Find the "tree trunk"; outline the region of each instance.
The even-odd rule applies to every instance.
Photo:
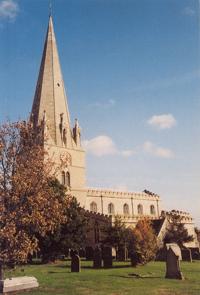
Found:
[[[3,264],[0,264],[0,281],[3,280],[4,280],[4,275]]]

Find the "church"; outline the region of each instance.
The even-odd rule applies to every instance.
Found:
[[[147,217],[153,220],[159,220],[164,218],[160,206],[160,197],[156,194],[146,190],[139,192],[125,192],[113,190],[99,189],[88,188],[86,182],[85,152],[81,145],[81,131],[77,118],[72,128],[70,120],[70,115],[61,68],[58,52],[53,23],[52,16],[50,15],[38,78],[31,113],[31,120],[34,127],[44,126],[47,139],[45,144],[51,156],[58,165],[60,165],[60,158],[67,155],[69,160],[68,163],[58,177],[59,181],[65,186],[70,194],[75,197],[83,208],[92,214],[98,216],[109,216],[113,221],[116,215],[120,216],[125,224],[134,226],[141,217]],[[185,221],[190,232],[194,233],[194,226],[192,218],[187,213]],[[160,233],[163,232],[160,227]]]
[[[81,145],[81,133],[77,118],[72,129],[71,126],[70,117],[64,83],[62,75],[58,52],[53,23],[52,16],[50,16],[39,73],[34,99],[31,114],[31,120],[35,126],[40,126],[45,120],[45,127],[48,140],[47,144],[50,148],[50,153],[58,162],[61,155],[68,154],[70,159],[69,163],[59,177],[60,182],[66,186],[71,195],[75,196],[82,207],[95,213],[99,213],[109,215],[120,215],[129,223],[135,223],[139,216],[149,216],[152,218],[158,218],[161,212],[160,207],[160,197],[153,193],[147,191],[141,192],[126,192],[106,190],[94,189],[87,188],[86,181],[85,152]]]

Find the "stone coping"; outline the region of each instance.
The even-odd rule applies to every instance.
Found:
[[[108,197],[116,196],[120,198],[120,197],[139,198],[139,199],[141,198],[159,200],[160,198],[158,195],[154,194],[148,194],[144,192],[130,192],[113,190],[103,189],[87,188],[88,198],[91,194],[91,196]]]

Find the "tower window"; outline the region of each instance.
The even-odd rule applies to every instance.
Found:
[[[57,86],[60,87],[60,85],[61,84],[57,83]]]
[[[110,214],[114,214],[114,207],[113,203],[110,203],[108,206],[108,213]]]
[[[66,145],[67,140],[66,135],[66,129],[64,127],[63,132],[63,143]]]
[[[66,184],[65,173],[66,172],[62,171],[61,180],[62,185],[65,185]]]
[[[97,204],[94,202],[93,201],[90,205],[90,211],[94,212],[92,213],[97,213]]]
[[[152,205],[150,207],[150,213],[151,215],[155,215],[155,207],[156,206]]]
[[[124,204],[123,209],[124,216],[125,215],[129,215],[129,208],[128,204]]]
[[[138,214],[141,215],[143,214],[143,207],[140,203],[137,208],[138,208]]]
[[[70,173],[68,172],[66,172],[66,186],[70,187],[71,183],[70,178]]]

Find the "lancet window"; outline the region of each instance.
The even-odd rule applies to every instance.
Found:
[[[123,209],[124,216],[125,215],[129,215],[129,208],[128,204],[124,204]]]
[[[150,207],[150,213],[151,215],[155,215],[155,207],[156,206],[152,205]]]
[[[137,208],[138,210],[138,214],[141,215],[143,214],[143,207],[140,203]]]
[[[68,172],[66,172],[66,177],[65,175],[66,181],[66,186],[70,187],[71,186],[70,173]]]
[[[114,214],[114,207],[113,203],[110,203],[108,206],[108,213],[110,214]]]
[[[66,172],[62,171],[61,180],[62,185],[65,185],[66,183],[65,173]]]
[[[90,211],[95,212],[93,213],[97,213],[97,204],[94,202],[93,201],[90,205]]]

